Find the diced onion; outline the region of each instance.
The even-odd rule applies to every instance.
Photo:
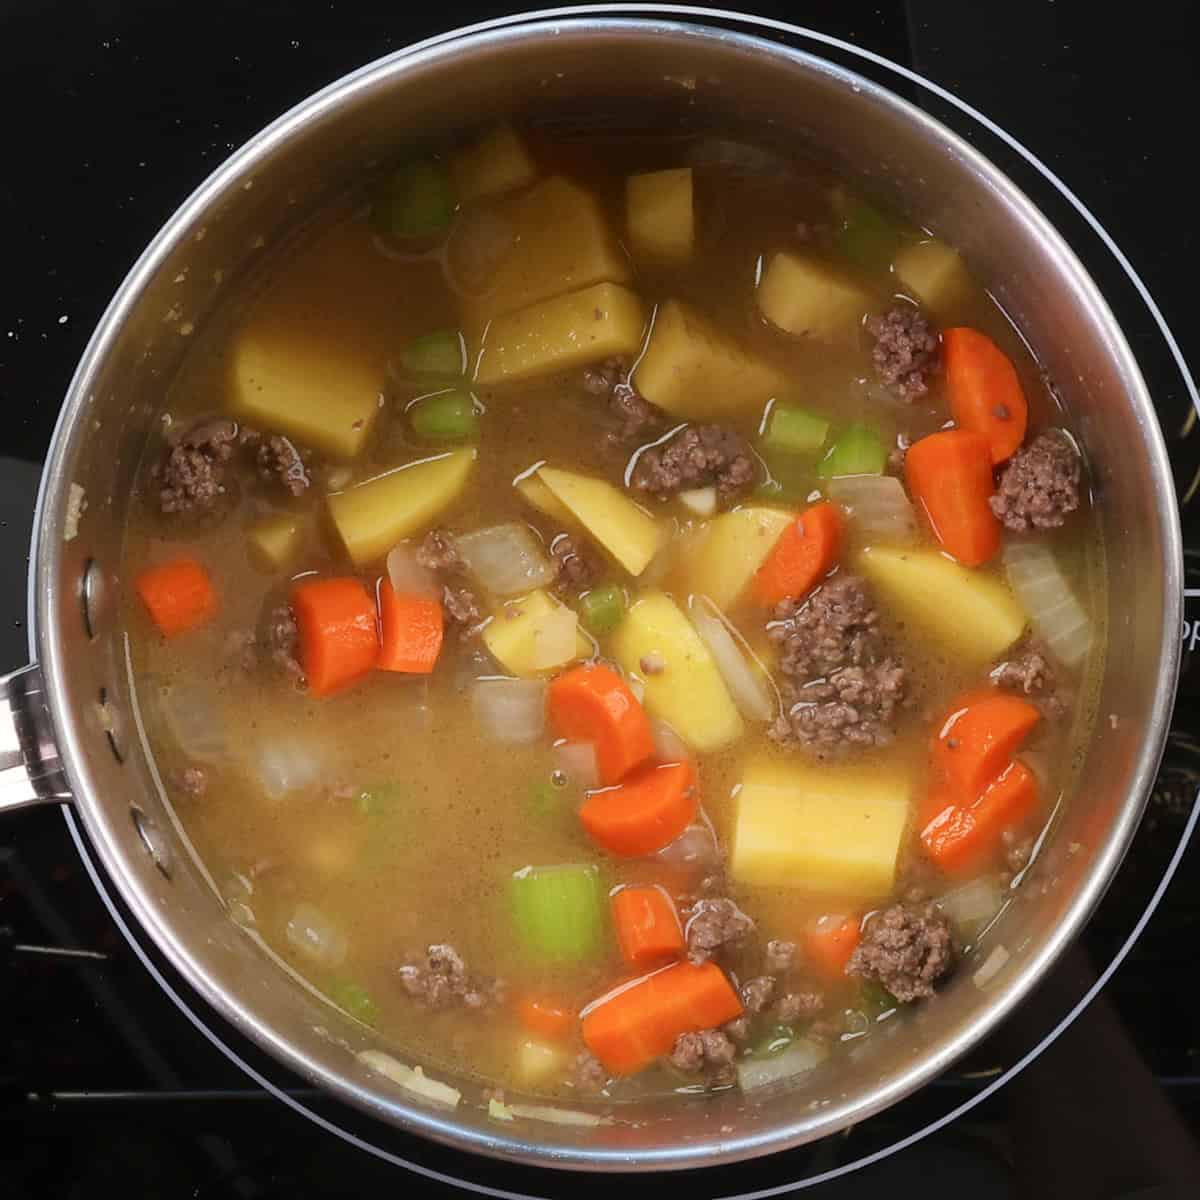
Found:
[[[713,604],[705,597],[693,597],[690,603],[692,620],[699,635],[711,653],[732,697],[744,716],[753,720],[769,721],[778,708],[766,673],[746,646],[740,646]]]
[[[386,1053],[374,1050],[366,1050],[357,1053],[358,1060],[372,1070],[383,1075],[407,1090],[425,1098],[452,1108],[457,1106],[461,1098],[461,1092],[445,1083],[426,1076],[420,1066],[411,1068]]]
[[[847,510],[857,530],[866,540],[894,543],[910,542],[916,537],[918,529],[915,512],[899,479],[891,476],[867,475],[849,475],[831,479],[828,484],[829,497]]]
[[[447,281],[452,290],[461,295],[476,296],[486,292],[497,268],[516,243],[516,232],[511,222],[491,208],[479,207],[466,211],[455,225],[447,240],[443,261]]]
[[[554,747],[554,755],[557,767],[564,773],[572,784],[581,789],[586,790],[598,788],[600,781],[595,746],[589,742],[564,742]]]
[[[182,683],[161,688],[158,699],[159,707],[170,734],[185,757],[201,762],[214,763],[228,762],[231,755],[231,745],[223,715],[210,689],[189,683]]]
[[[402,543],[393,548],[387,556],[386,565],[389,578],[393,589],[401,595],[411,594],[436,597],[440,595],[440,589],[435,573],[417,562],[415,546]]]
[[[557,605],[533,622],[531,630],[531,644],[530,663],[534,670],[546,670],[562,665],[575,657],[578,637],[578,618],[576,613],[564,605]]]
[[[980,967],[974,972],[972,979],[976,986],[982,989],[988,985],[1009,960],[1011,956],[1008,950],[1002,945],[996,945],[991,951]]]
[[[542,736],[545,725],[545,682],[537,680],[500,679],[482,679],[475,682],[472,689],[472,704],[477,717],[492,736],[503,742],[518,744],[528,744],[536,741]]]
[[[948,919],[961,931],[970,937],[981,929],[999,912],[1003,899],[997,880],[992,877],[981,877],[972,880],[940,897],[937,903]]]
[[[327,760],[317,744],[299,737],[274,737],[268,734],[253,749],[251,764],[256,779],[265,795],[271,799],[278,799],[316,783],[323,773]]]
[[[553,583],[557,573],[541,542],[528,527],[514,522],[481,529],[455,538],[455,545],[466,566],[484,587],[496,596],[516,596]]]
[[[1078,666],[1087,655],[1091,641],[1090,621],[1083,607],[1075,597],[1059,567],[1052,551],[1040,541],[1011,541],[1004,546],[1003,559],[1011,587],[1025,609],[1035,632],[1057,658],[1068,666]]]
[[[686,761],[689,757],[689,752],[685,744],[672,727],[659,720],[651,720],[651,728],[654,742],[656,759],[661,763],[672,763]]]
[[[317,965],[326,968],[336,968],[344,961],[347,951],[346,936],[315,906],[302,902],[296,908],[286,927],[286,935],[289,943]]]
[[[537,1105],[512,1104],[508,1106],[508,1110],[513,1116],[566,1126],[595,1127],[614,1123],[612,1118],[575,1110]]]
[[[655,853],[654,858],[666,864],[686,866],[693,865],[702,866],[715,862],[719,855],[717,845],[711,829],[701,823],[689,827],[673,841]]]
[[[716,512],[717,504],[717,492],[715,487],[711,486],[679,492],[678,497],[681,503],[687,510],[700,517],[710,517]]]
[[[494,1097],[490,1097],[488,1101],[487,1111],[489,1116],[496,1120],[509,1121],[514,1120],[511,1108]]]
[[[800,1039],[778,1053],[760,1058],[745,1058],[738,1061],[736,1068],[739,1085],[743,1091],[748,1091],[803,1074],[818,1066],[828,1055],[828,1049],[816,1040]]]

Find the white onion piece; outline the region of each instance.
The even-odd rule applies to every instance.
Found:
[[[477,296],[487,291],[497,268],[516,243],[516,232],[511,222],[491,208],[479,207],[465,212],[456,223],[448,238],[443,259],[444,271],[449,287],[460,295]]]
[[[1001,891],[995,877],[981,877],[972,880],[938,898],[937,903],[948,919],[961,931],[970,937],[985,926],[999,911],[1003,901]]]
[[[382,1051],[366,1050],[357,1053],[358,1060],[372,1070],[387,1077],[403,1088],[427,1099],[453,1107],[457,1107],[462,1095],[458,1090],[443,1082],[426,1076],[420,1066],[412,1068]]]
[[[497,596],[516,596],[552,583],[557,573],[542,544],[529,528],[517,523],[506,523],[455,537],[455,545],[468,569],[488,591]]]
[[[324,913],[311,904],[301,903],[296,908],[286,927],[286,935],[289,943],[313,962],[322,967],[335,968],[344,961],[347,951],[346,938]]]
[[[600,780],[595,747],[591,742],[564,742],[554,747],[554,756],[557,768],[562,771],[573,785],[584,790],[594,789],[600,786]]]
[[[717,504],[717,492],[715,487],[710,486],[679,492],[678,497],[681,503],[687,510],[700,517],[710,517],[716,512]]]
[[[686,761],[690,756],[687,746],[674,730],[664,722],[657,720],[651,720],[651,727],[654,743],[656,760],[661,763],[673,763]],[[632,690],[632,680],[630,684]]]
[[[537,1105],[512,1104],[506,1108],[513,1116],[565,1126],[596,1127],[613,1123],[613,1118],[600,1116],[576,1110]]]
[[[690,603],[691,617],[698,633],[712,655],[733,699],[745,717],[754,720],[769,721],[777,710],[766,675],[748,648],[739,645],[733,634],[712,603],[705,597],[693,597]]]
[[[254,748],[251,765],[256,779],[267,797],[271,799],[279,799],[293,792],[312,785],[321,777],[325,764],[325,756],[313,741],[295,737],[280,738],[265,734]]]
[[[715,862],[719,856],[715,839],[711,830],[704,825],[696,824],[689,827],[673,841],[652,855],[656,860],[671,865],[688,866],[693,865],[702,866]]]
[[[401,595],[414,595],[438,597],[441,593],[435,573],[427,568],[420,565],[416,557],[416,547],[410,544],[400,543],[389,552],[386,561],[387,573],[394,591]]]
[[[914,540],[918,530],[915,512],[900,481],[892,476],[852,475],[831,479],[828,484],[828,492],[831,499],[846,509],[859,533],[868,541],[907,542]]]
[[[736,1068],[739,1085],[743,1091],[748,1091],[803,1074],[818,1066],[828,1055],[828,1048],[814,1040],[801,1039],[777,1053],[763,1058],[745,1058],[738,1061]]]
[[[473,707],[477,717],[490,734],[502,743],[527,744],[537,741],[543,735],[545,723],[545,682],[537,680],[500,679],[476,680],[471,693]]]
[[[564,605],[558,605],[535,621],[531,628],[531,644],[530,661],[534,670],[548,670],[567,663],[576,656],[578,633],[578,618],[576,613]]]
[[[996,945],[991,951],[980,967],[974,972],[972,979],[976,986],[981,989],[985,988],[1006,964],[1011,956],[1008,950],[1002,945]]]
[[[1051,550],[1039,541],[1011,541],[1004,546],[1003,559],[1011,587],[1025,609],[1035,632],[1059,660],[1069,666],[1077,666],[1087,655],[1091,641],[1091,624],[1086,612],[1071,590]]]
[[[232,749],[224,717],[210,689],[192,684],[183,683],[165,687],[159,692],[158,704],[168,730],[180,750],[187,758],[201,762],[214,763],[228,762]]]

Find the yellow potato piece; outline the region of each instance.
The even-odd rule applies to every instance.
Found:
[[[577,519],[598,543],[634,576],[639,575],[658,551],[662,533],[653,518],[616,487],[606,481],[551,467],[541,467],[537,477]]]
[[[694,243],[694,211],[692,171],[690,167],[665,170],[631,176],[626,180],[626,220],[631,249],[635,256],[677,264],[688,260],[692,255]]]
[[[536,177],[536,167],[524,143],[509,124],[502,123],[489,130],[477,140],[454,155],[451,165],[458,203],[464,204],[479,198],[511,191],[529,185]]]
[[[506,602],[493,616],[482,632],[482,638],[488,650],[510,674],[527,678],[537,677],[570,661],[591,657],[593,646],[580,630],[576,634],[574,653],[563,657],[561,661],[549,663],[541,652],[542,630],[560,619],[562,612],[572,612],[540,588],[522,598]]]
[[[574,526],[578,523],[573,513],[561,502],[544,482],[535,474],[519,479],[514,485],[523,498],[535,508],[558,523],[568,526]]]
[[[794,888],[855,901],[885,897],[893,887],[897,858],[910,810],[910,781],[899,767],[876,768],[803,766],[781,767],[769,763],[749,766],[737,795],[737,810],[730,867],[732,876],[742,884]]]
[[[960,657],[982,663],[996,658],[1022,635],[1028,617],[1005,584],[989,573],[962,566],[937,551],[870,547],[860,550],[856,561],[857,569],[868,578],[878,592],[884,608],[930,634]]]
[[[641,301],[633,292],[617,284],[604,283],[550,299],[493,319],[480,335],[471,337],[471,361],[476,362],[475,381],[482,386],[523,380],[560,371],[613,356],[635,354],[642,344],[645,316]]]
[[[647,349],[637,365],[634,381],[637,388],[652,403],[677,416],[695,420],[707,420],[760,411],[766,401],[785,392],[785,381],[780,371],[751,356],[699,314],[672,299],[658,307]]]
[[[477,453],[473,447],[409,464],[327,497],[330,516],[353,562],[362,565],[382,557],[401,539],[421,531],[460,494],[472,469]]]
[[[645,689],[645,705],[649,713],[670,725],[696,752],[715,751],[737,740],[744,731],[742,719],[708,650],[681,609],[664,593],[649,593],[636,602],[611,637],[610,648],[624,670],[641,678]],[[649,656],[663,665],[658,673],[645,670],[642,664]]]
[[[462,300],[464,322],[469,329],[480,330],[488,320],[562,294],[603,282],[627,283],[632,277],[631,266],[607,223],[597,199],[591,193],[564,178],[555,175],[502,202],[497,213],[513,231],[513,245],[496,268],[485,295]]]
[[[524,1039],[519,1046],[516,1058],[516,1072],[525,1084],[536,1085],[553,1076],[561,1074],[566,1065],[567,1057],[565,1050],[534,1039]]]
[[[758,286],[757,304],[764,317],[778,328],[790,334],[828,338],[852,333],[870,305],[869,295],[850,278],[830,265],[817,259],[782,250],[771,257]]]
[[[279,569],[288,565],[299,551],[302,538],[302,519],[299,514],[283,513],[256,522],[246,532],[252,555],[259,566],[265,569]]]
[[[909,293],[936,314],[948,311],[964,300],[971,290],[972,282],[964,262],[954,250],[942,242],[932,239],[907,246],[898,252],[892,265],[892,271]]]
[[[794,513],[770,508],[746,507],[717,516],[709,525],[707,531],[685,555],[682,574],[690,593],[708,596],[720,609],[727,610],[739,599],[785,529],[796,518]]]

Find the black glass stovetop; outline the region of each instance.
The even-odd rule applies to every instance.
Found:
[[[787,1191],[807,1183],[822,1197],[926,1196],[1098,1198],[1200,1195],[1200,1018],[1194,954],[1200,932],[1200,850],[1183,848],[1200,777],[1200,529],[1200,433],[1185,385],[1149,308],[1096,229],[1021,153],[938,95],[853,52],[857,46],[919,72],[989,115],[1062,177],[1126,253],[1189,355],[1200,362],[1200,341],[1188,324],[1197,254],[1193,192],[1182,182],[1179,87],[1195,75],[1190,41],[1173,22],[1102,18],[1096,5],[1012,0],[1002,6],[943,2],[841,3],[742,6],[777,20],[797,20],[844,45],[793,39],[898,89],[969,137],[1016,178],[1069,237],[1118,313],[1154,393],[1177,473],[1191,583],[1183,680],[1166,759],[1135,846],[1083,939],[1021,1011],[966,1061],[907,1101],[838,1137],[770,1159],[668,1180],[698,1198]],[[504,12],[498,5],[460,3],[406,16],[399,5],[216,0],[188,8],[140,0],[10,0],[0,7],[0,111],[6,113],[0,215],[5,247],[0,285],[0,555],[8,566],[0,596],[0,672],[27,661],[24,568],[37,479],[60,400],[91,329],[126,269],[171,210],[229,152],[279,112],[344,72],[421,37]],[[213,1197],[340,1196],[385,1187],[420,1196],[463,1195],[469,1189],[552,1197],[651,1192],[658,1180],[540,1175],[429,1147],[349,1112],[274,1065],[215,1018],[150,949],[122,933],[123,914],[60,810],[35,808],[0,820],[0,1193],[12,1197],[95,1196],[97,1186],[139,1186],[144,1195]]]

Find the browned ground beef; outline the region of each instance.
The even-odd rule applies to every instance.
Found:
[[[286,673],[296,677],[302,676],[303,672],[297,657],[298,629],[295,617],[289,605],[280,605],[271,611],[264,625],[261,641],[271,662]]]
[[[447,576],[452,580],[463,569],[463,562],[451,533],[441,528],[435,528],[428,532],[416,552],[416,558],[419,565],[440,575],[443,580],[442,601],[445,614],[451,624],[470,630],[482,620],[482,613],[474,593],[465,587],[445,582]]]
[[[755,459],[746,443],[736,431],[717,425],[699,425],[686,428],[664,445],[650,447],[639,456],[630,481],[635,489],[652,493],[664,500],[682,491],[715,484],[723,497],[728,498],[741,492],[753,482],[756,476]]]
[[[784,744],[793,741],[816,749],[841,747],[850,745],[877,746],[888,744],[892,739],[897,711],[904,701],[906,670],[889,658],[877,664],[849,667],[833,672],[826,678],[797,687],[785,681],[782,692],[787,712],[776,719],[769,732],[772,739]]]
[[[708,1029],[703,1031],[684,1033],[678,1037],[669,1056],[670,1063],[680,1071],[695,1072],[708,1068],[726,1068],[732,1063],[737,1049],[727,1034],[718,1029]]]
[[[910,402],[927,393],[929,379],[938,367],[938,337],[921,311],[909,305],[897,305],[882,316],[871,316],[866,323],[867,330],[875,339],[872,357],[879,378],[903,401]]]
[[[741,997],[743,1005],[748,1012],[756,1014],[762,1012],[773,999],[776,988],[776,979],[769,974],[748,979],[741,987]]]
[[[611,358],[599,366],[586,368],[582,376],[583,390],[596,397],[607,397],[607,410],[605,414],[609,426],[604,435],[605,442],[611,449],[620,449],[634,446],[661,430],[663,422],[661,413],[635,390],[630,381],[628,363],[622,358]]]
[[[301,453],[289,439],[278,435],[264,436],[258,444],[256,452],[256,465],[259,476],[266,482],[278,483],[293,496],[300,496],[308,489],[311,481]]]
[[[790,970],[795,960],[796,952],[796,946],[793,941],[778,939],[771,939],[766,945],[764,957],[764,966],[766,971],[772,974],[783,974]]]
[[[572,1075],[577,1088],[586,1092],[596,1092],[601,1090],[607,1082],[608,1076],[607,1072],[601,1063],[593,1055],[585,1051],[578,1054],[573,1063]]]
[[[823,994],[814,990],[806,990],[786,994],[779,999],[773,1010],[775,1018],[786,1025],[797,1021],[810,1019],[825,1008],[826,1000]]]
[[[732,1040],[736,1043],[746,1042],[750,1032],[751,1024],[749,1017],[742,1015],[722,1026],[722,1031]]]
[[[475,1010],[481,1010],[500,1001],[503,990],[497,982],[473,978],[468,972],[462,958],[452,945],[446,944],[433,944],[428,946],[423,958],[408,962],[398,969],[405,992],[419,1003],[431,1008],[463,1007]]]
[[[203,796],[207,791],[208,781],[207,773],[202,767],[191,765],[177,772],[175,779],[179,790],[192,799],[197,799]]]
[[[587,588],[595,579],[597,572],[596,565],[588,556],[586,551],[568,534],[562,533],[555,537],[550,544],[551,554],[559,568],[559,584],[569,589],[578,591]]]
[[[935,984],[951,970],[955,962],[955,951],[949,921],[933,902],[921,905],[897,903],[879,912],[868,921],[861,940],[847,964],[847,973],[876,980],[899,1002],[908,1002],[933,995]]]
[[[784,601],[776,606],[768,626],[768,637],[780,649],[780,670],[787,677],[798,680],[817,679],[841,668],[863,665],[875,658],[882,644],[878,615],[862,578],[849,573],[837,573],[806,599]]]
[[[445,613],[451,623],[469,629],[482,621],[482,614],[474,594],[467,588],[444,586],[442,599]]]
[[[1040,435],[1028,446],[1018,450],[1001,474],[997,492],[989,500],[992,510],[1005,527],[1016,532],[1056,528],[1063,524],[1067,515],[1079,507],[1081,462],[1073,442],[1060,430],[1048,430]]]
[[[1012,658],[998,664],[990,673],[990,678],[995,686],[1029,696],[1034,694],[1049,695],[1055,690],[1056,680],[1047,656],[1041,646],[1034,642],[1027,642],[1018,647]]]
[[[729,898],[714,898],[695,901],[686,915],[685,933],[690,960],[695,963],[703,962],[725,949],[738,945],[754,928],[754,922]]]
[[[418,564],[428,570],[446,572],[459,569],[463,564],[452,534],[441,528],[433,528],[426,534],[415,556]]]
[[[212,512],[226,494],[226,466],[239,445],[239,427],[234,421],[223,418],[203,418],[180,432],[170,436],[162,457],[151,473],[157,489],[158,507],[162,513],[199,515]]]

